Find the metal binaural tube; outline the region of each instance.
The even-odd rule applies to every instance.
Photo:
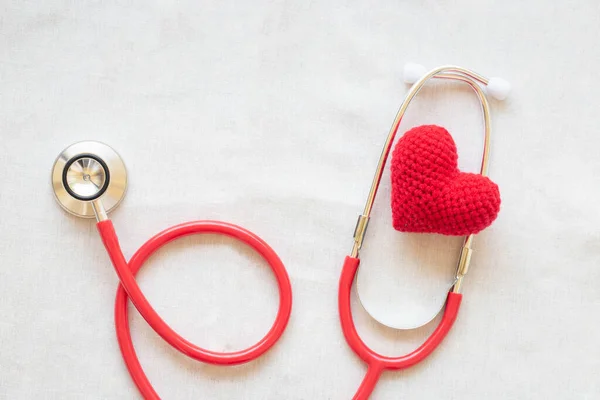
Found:
[[[475,92],[481,104],[484,122],[484,145],[480,170],[480,174],[486,176],[488,168],[490,145],[491,126],[489,104],[485,95],[478,83],[486,85],[489,81],[487,78],[470,70],[456,66],[442,66],[432,70],[414,83],[407,94],[398,111],[390,129],[382,150],[368,196],[365,205],[363,213],[359,217],[359,223],[365,229],[356,229],[355,231],[353,248],[351,254],[352,257],[357,257],[363,242],[367,224],[372,210],[376,195],[390,151],[402,119],[410,103],[419,92],[428,80],[432,78],[456,80],[467,83]],[[467,239],[469,246],[472,239],[471,234]]]

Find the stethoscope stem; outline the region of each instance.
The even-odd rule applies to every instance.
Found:
[[[367,372],[357,391],[353,397],[353,400],[367,400],[373,392],[384,370],[382,366],[378,364],[370,364],[368,367]]]

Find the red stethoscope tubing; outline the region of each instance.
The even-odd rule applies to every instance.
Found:
[[[272,248],[265,242],[250,231],[232,224],[216,221],[195,221],[174,226],[159,233],[142,245],[127,263],[122,252],[111,220],[98,222],[97,227],[120,281],[115,304],[115,321],[117,337],[123,358],[133,380],[144,398],[156,400],[160,398],[150,383],[143,370],[134,349],[129,326],[127,304],[129,298],[138,311],[154,331],[173,347],[185,355],[202,362],[221,365],[233,365],[248,362],[260,356],[275,344],[285,329],[291,313],[292,295],[290,280],[282,262]],[[165,323],[147,300],[136,281],[135,276],[149,256],[170,241],[189,235],[205,233],[220,234],[235,238],[249,245],[267,261],[275,274],[279,290],[279,309],[274,323],[266,335],[256,344],[244,350],[225,353],[210,351],[197,346],[181,336]]]
[[[443,316],[438,326],[427,340],[418,348],[409,354],[398,357],[389,357],[378,354],[369,348],[360,338],[354,325],[351,307],[351,290],[360,262],[358,258],[347,256],[344,262],[339,284],[338,301],[340,320],[345,338],[351,348],[368,366],[367,372],[358,390],[352,400],[367,400],[372,393],[381,374],[385,370],[395,370],[407,368],[420,362],[433,352],[442,341],[451,328],[457,316],[462,298],[462,294],[449,292]]]

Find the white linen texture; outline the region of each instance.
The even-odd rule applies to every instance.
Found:
[[[497,221],[475,238],[471,270],[465,281],[463,304],[452,332],[428,359],[407,371],[385,372],[372,397],[379,399],[559,399],[594,400],[600,398],[600,137],[598,130],[600,2],[588,0],[574,2],[457,0],[452,2],[238,0],[182,1],[23,1],[0,1],[0,300],[0,399],[134,399],[140,397],[123,364],[114,332],[113,307],[118,280],[92,222],[68,216],[54,201],[49,179],[52,163],[61,150],[77,140],[98,140],[109,144],[123,156],[129,175],[128,197],[112,215],[126,258],[158,231],[188,220],[217,219],[244,226],[266,240],[283,260],[293,284],[293,315],[281,340],[259,360],[237,367],[209,366],[187,358],[165,344],[132,308],[131,329],[142,366],[162,399],[351,399],[367,368],[346,344],[338,321],[337,287],[343,259],[351,250],[354,225],[363,207],[387,131],[408,88],[402,77],[403,64],[414,61],[430,68],[450,63],[509,80],[513,90],[504,102],[490,99],[492,115],[490,178],[499,185],[503,203]],[[270,269],[257,255],[235,241],[210,235],[190,237],[168,245],[149,260],[137,277],[150,302],[174,329],[199,346],[218,351],[242,349],[258,341],[270,327],[278,307],[277,288]],[[453,274],[461,238],[395,232],[391,225],[389,168],[385,171],[361,257],[359,285],[368,306],[387,318],[408,323],[429,318],[444,299]],[[457,142],[460,169],[476,172],[481,156],[482,133],[480,105],[466,84],[432,81],[409,108],[398,135],[419,124],[437,124],[447,128]],[[415,349],[434,328],[435,322],[413,332],[395,332],[372,321],[354,298],[355,322],[366,343],[383,354],[400,355]]]

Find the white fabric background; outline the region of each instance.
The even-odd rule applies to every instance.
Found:
[[[287,266],[295,292],[292,319],[281,341],[259,361],[236,367],[214,367],[189,360],[164,344],[136,313],[132,318],[133,337],[144,367],[159,393],[167,399],[348,399],[354,394],[366,368],[346,345],[339,326],[336,299],[338,278],[344,256],[350,251],[356,216],[361,212],[385,135],[407,88],[400,77],[404,62],[415,61],[431,67],[450,62],[511,80],[514,90],[506,103],[494,101],[491,176],[500,186],[504,204],[497,222],[477,238],[471,272],[466,282],[463,306],[453,332],[429,359],[408,371],[385,373],[372,398],[378,399],[600,399],[600,212],[600,175],[598,120],[600,6],[597,1],[412,2],[306,1],[4,1],[0,2],[0,370],[0,399],[127,399],[139,396],[123,365],[113,330],[113,303],[117,280],[91,221],[69,217],[55,204],[49,182],[50,169],[57,154],[70,143],[86,139],[104,140],[122,154],[129,169],[129,196],[112,216],[127,257],[157,231],[190,219],[221,219],[242,225],[270,242]],[[195,237],[169,245],[149,261],[138,280],[164,319],[193,342],[214,350],[240,349],[255,342],[268,330],[277,309],[276,284],[266,265],[245,247],[217,237]],[[391,228],[388,175],[385,176],[364,250],[361,284],[368,293],[367,305],[386,318],[404,321],[426,319],[442,300],[454,268],[460,239],[397,233]],[[400,129],[431,122],[448,127],[458,143],[461,168],[475,171],[480,155],[481,135],[479,105],[468,89],[457,84],[433,84],[419,96]],[[396,356],[416,347],[433,328],[433,324],[412,333],[393,332],[375,323],[355,304],[358,329],[373,348]]]

